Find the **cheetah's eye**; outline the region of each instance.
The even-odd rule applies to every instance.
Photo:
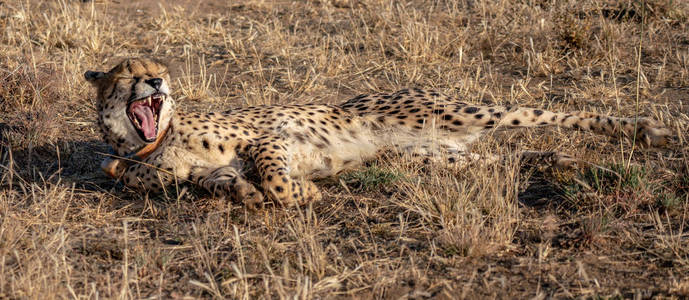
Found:
[[[135,79],[134,77],[126,76],[119,76],[114,79],[119,82],[122,81],[134,81]]]
[[[163,70],[152,71],[148,73],[146,73],[146,76],[151,77],[161,77],[168,74],[169,71],[167,69],[163,69]]]

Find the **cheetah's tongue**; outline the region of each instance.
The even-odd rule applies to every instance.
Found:
[[[147,140],[152,140],[156,138],[156,133],[155,118],[152,110],[150,106],[144,105],[140,105],[132,108],[133,113],[140,122],[141,129],[144,135]]]

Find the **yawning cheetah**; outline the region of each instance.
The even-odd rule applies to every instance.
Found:
[[[293,105],[252,107],[219,113],[191,113],[175,111],[175,102],[170,96],[170,80],[167,67],[156,60],[139,58],[125,60],[106,73],[90,71],[84,77],[97,88],[98,123],[106,141],[122,159],[106,159],[101,166],[109,176],[122,179],[126,185],[151,191],[159,191],[172,183],[187,180],[200,185],[215,195],[231,197],[250,206],[263,202],[263,192],[272,200],[284,205],[299,204],[320,199],[321,195],[311,179],[326,177],[375,157],[380,150],[394,150],[436,157],[442,150],[451,161],[459,161],[466,155],[467,145],[476,140],[484,131],[500,127],[505,128],[553,125],[615,136],[623,134],[649,146],[663,145],[671,132],[651,119],[618,118],[578,112],[558,113],[538,109],[471,105],[434,91],[407,89],[396,92],[358,96],[339,105]],[[247,170],[259,171],[262,193],[244,177]]]

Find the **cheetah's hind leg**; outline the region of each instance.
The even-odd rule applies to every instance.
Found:
[[[444,143],[441,141],[432,142],[422,141],[418,143],[412,144],[397,145],[394,149],[401,154],[406,154],[410,156],[412,160],[422,162],[425,164],[435,164],[443,166],[456,166],[474,162],[493,163],[499,161],[500,157],[496,155],[488,154],[476,154],[466,150],[464,146],[451,143]]]
[[[448,166],[455,166],[478,162],[487,163],[496,163],[500,161],[504,161],[508,157],[491,154],[481,154],[473,153],[463,150],[458,150],[453,148],[423,145],[421,146],[402,148],[401,152],[409,154],[416,160],[421,161],[426,164],[430,163]],[[524,165],[543,167],[558,169],[569,169],[576,168],[581,162],[581,161],[569,155],[560,152],[552,151],[521,151],[516,154],[516,158]]]

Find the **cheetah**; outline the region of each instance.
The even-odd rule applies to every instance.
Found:
[[[381,151],[399,151],[436,157],[440,151],[448,155],[448,162],[457,162],[471,156],[466,147],[488,130],[524,127],[553,126],[590,131],[610,136],[628,136],[647,146],[663,146],[672,133],[660,123],[648,118],[618,118],[583,112],[558,113],[541,109],[469,104],[435,91],[418,89],[406,89],[395,92],[361,95],[338,105],[316,104],[259,106],[219,112],[199,113],[177,111],[171,95],[170,78],[167,67],[157,60],[146,58],[131,58],[123,61],[107,72],[88,71],[83,75],[97,90],[98,125],[103,133],[103,139],[111,146],[115,156],[106,158],[101,165],[105,173],[131,187],[145,191],[160,192],[181,181],[193,182],[217,197],[225,197],[254,208],[263,203],[265,196],[279,205],[299,205],[321,199],[321,193],[312,180],[331,176],[345,169],[353,168],[376,157]],[[530,152],[531,156],[554,159],[553,163],[568,162],[572,158],[553,152]],[[260,184],[254,185],[247,175],[252,172],[260,176]]]

